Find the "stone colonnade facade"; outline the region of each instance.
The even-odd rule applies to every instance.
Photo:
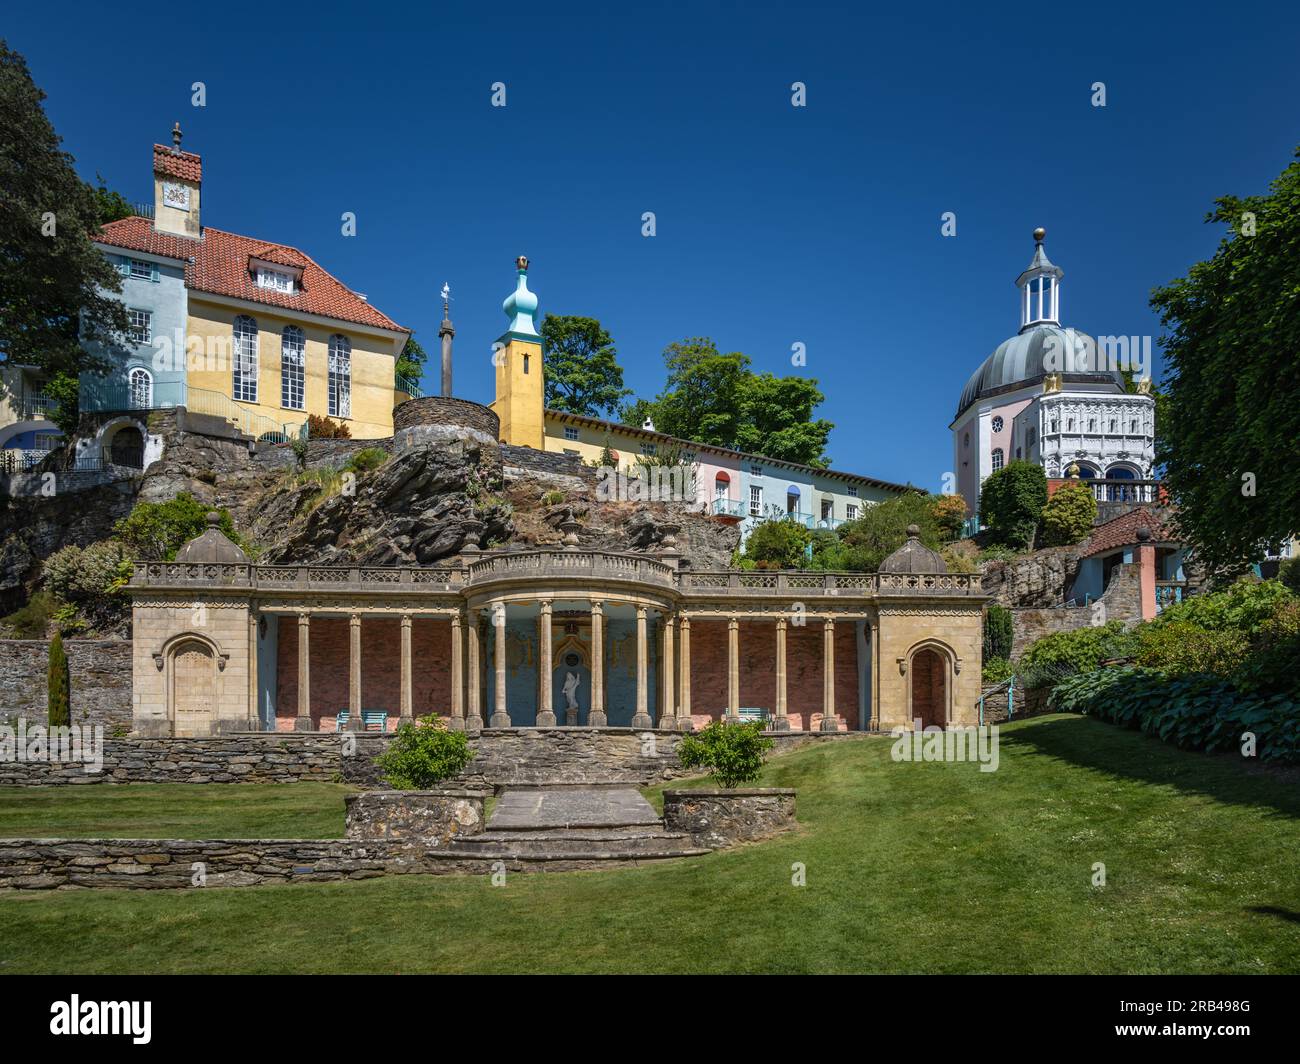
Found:
[[[435,712],[454,729],[584,727],[688,730],[719,718],[765,718],[773,730],[888,730],[896,726],[975,724],[981,687],[982,613],[985,601],[978,576],[946,573],[706,572],[681,567],[675,549],[657,556],[565,549],[477,554],[469,549],[464,564],[440,568],[289,566],[184,561],[138,564],[133,579],[133,716],[136,735],[187,736],[251,730],[312,731],[387,726]]]

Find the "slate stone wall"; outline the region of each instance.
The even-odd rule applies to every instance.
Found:
[[[376,840],[417,849],[440,848],[456,837],[479,834],[485,829],[484,803],[492,790],[450,787],[423,791],[378,791],[346,796],[346,837],[354,841]]]
[[[128,640],[86,640],[68,639],[63,644],[69,660],[71,723],[81,725],[103,725],[106,735],[115,728],[129,731],[132,726],[132,643]],[[30,723],[44,724],[48,717],[47,687],[49,643],[45,640],[0,640],[0,723],[23,717]]]
[[[664,792],[664,821],[666,830],[687,833],[696,846],[715,849],[746,841],[769,837],[795,827],[795,790],[768,788],[763,789],[707,790],[668,790]]]

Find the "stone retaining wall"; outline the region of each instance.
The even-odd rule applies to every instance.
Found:
[[[710,790],[668,790],[663,793],[665,829],[687,833],[695,845],[712,849],[722,848],[736,843],[768,837],[795,827],[795,791],[791,789],[766,788],[760,789]]]
[[[428,396],[406,401],[395,407],[393,414],[394,429],[393,444],[395,449],[402,449],[423,443],[465,438],[466,434],[483,444],[496,445],[500,436],[499,417],[490,408],[477,403],[452,397]]]
[[[480,834],[485,828],[484,805],[492,790],[453,787],[422,791],[391,791],[366,792],[345,796],[347,838],[356,841],[381,841],[415,849],[440,848],[457,836]]]
[[[71,723],[79,725],[103,725],[106,734],[115,729],[129,731],[132,726],[132,643],[128,640],[85,640],[69,639],[63,643],[69,662]],[[0,722],[13,721],[22,716],[30,723],[44,724],[48,717],[47,686],[49,642],[45,640],[0,640]]]
[[[1087,607],[1016,608],[1012,610],[1013,622],[1012,658],[1016,660],[1026,648],[1038,639],[1055,632],[1068,631],[1116,620],[1132,625],[1142,621],[1142,604],[1139,567],[1133,563],[1115,566],[1104,594]]]

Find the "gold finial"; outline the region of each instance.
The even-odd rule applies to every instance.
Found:
[[[1034,230],[1032,235],[1036,243],[1041,244],[1045,238],[1046,232],[1045,228],[1041,227],[1034,228]]]
[[[182,129],[178,120],[174,125],[172,132],[172,138],[175,152],[181,152]]]
[[[516,265],[519,270],[526,271],[529,267],[529,259],[525,256],[521,255],[516,258]]]

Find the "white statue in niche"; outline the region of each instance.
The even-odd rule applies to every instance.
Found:
[[[566,708],[568,712],[576,713],[578,706],[576,695],[580,682],[578,674],[574,672],[568,672],[562,688],[566,701]]]

